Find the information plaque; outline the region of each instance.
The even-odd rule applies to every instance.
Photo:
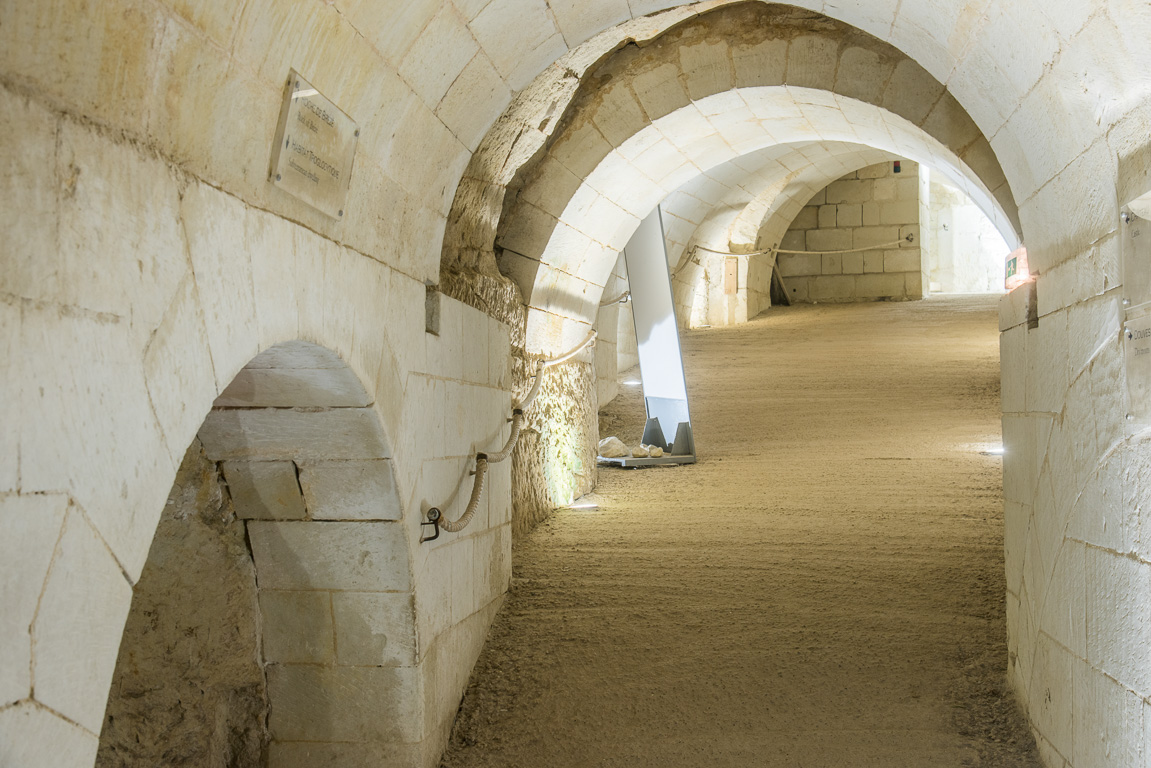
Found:
[[[1125,308],[1130,311],[1151,303],[1151,221],[1141,217],[1125,206],[1121,213],[1120,229],[1123,278],[1123,296]]]
[[[1123,338],[1127,391],[1127,417],[1134,432],[1151,426],[1151,308],[1145,307],[1128,313],[1123,330]]]
[[[359,132],[356,123],[294,70],[290,70],[290,77],[280,117],[269,178],[273,184],[332,218],[342,218]]]

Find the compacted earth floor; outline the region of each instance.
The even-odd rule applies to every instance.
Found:
[[[682,342],[699,464],[674,468],[600,469],[596,493],[553,515],[515,545],[513,585],[474,673],[442,765],[535,768],[546,766],[764,766],[798,768],[981,766],[1038,766],[1031,737],[1005,686],[1006,650],[1002,534],[998,351],[995,297],[961,296],[914,302],[775,308],[743,327],[689,331]],[[639,388],[627,388],[601,412],[601,432],[637,444],[644,416]]]

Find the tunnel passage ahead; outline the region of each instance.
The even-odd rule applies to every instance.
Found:
[[[476,669],[445,762],[445,766],[884,766],[1037,766],[1032,739],[1003,686],[1006,665],[1000,459],[983,453],[999,443],[999,380],[995,296],[936,298],[922,302],[776,308],[744,327],[688,332],[684,344],[700,464],[682,468],[600,472],[597,508],[558,511],[517,546],[512,591]],[[600,424],[633,444],[638,439],[643,406],[633,390],[610,404]]]

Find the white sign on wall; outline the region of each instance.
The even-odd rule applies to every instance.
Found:
[[[359,132],[356,123],[332,102],[321,94],[293,69],[290,77],[277,131],[269,180],[278,187],[332,218],[342,218]]]

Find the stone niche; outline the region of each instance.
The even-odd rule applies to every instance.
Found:
[[[266,764],[268,700],[259,644],[259,612],[255,568],[246,541],[244,522],[237,517],[216,463],[208,459],[198,438],[192,443],[181,464],[139,580],[134,589],[132,606],[124,632],[105,716],[96,764],[97,768],[123,768],[143,766],[195,766],[199,768],[244,768]]]

